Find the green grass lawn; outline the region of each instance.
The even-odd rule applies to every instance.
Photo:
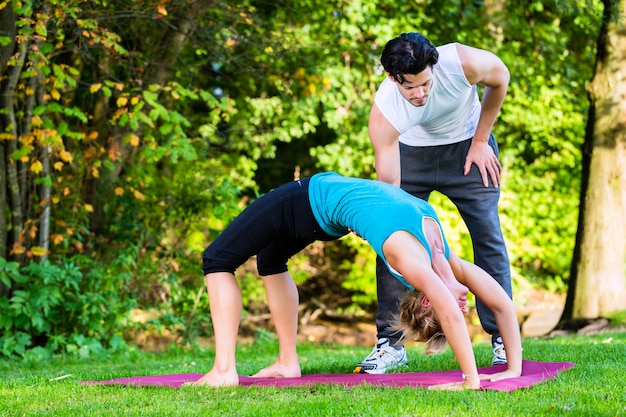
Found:
[[[226,388],[188,387],[177,389],[152,387],[148,388],[113,386],[82,386],[77,381],[100,380],[140,375],[153,375],[171,373],[203,373],[209,370],[213,356],[211,351],[174,349],[160,354],[144,353],[133,350],[118,354],[83,358],[57,358],[38,363],[6,362],[0,364],[0,416],[229,416],[556,416],[626,416],[626,333],[608,333],[592,336],[573,336],[544,339],[527,338],[523,340],[525,359],[553,362],[572,361],[576,366],[541,384],[507,393],[492,391],[432,391],[423,389],[362,386],[350,388],[326,385],[286,388],[258,387],[230,387]],[[370,352],[370,347],[350,347],[306,344],[298,347],[303,373],[350,373],[355,363]],[[239,373],[248,376],[272,362],[275,354],[275,342],[263,336],[258,343],[241,347],[238,351]],[[419,346],[409,346],[410,371],[422,371],[458,369],[449,348],[444,354],[430,357],[421,356]],[[490,365],[491,356],[490,345],[478,342],[474,347],[479,367]]]

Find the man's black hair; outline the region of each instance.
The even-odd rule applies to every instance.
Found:
[[[405,74],[415,75],[423,71],[428,67],[432,67],[437,63],[439,54],[437,50],[427,38],[415,31],[410,33],[404,33],[388,42],[382,52],[380,61],[387,73],[397,82],[401,84],[406,81]]]

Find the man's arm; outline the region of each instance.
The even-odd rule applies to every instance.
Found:
[[[488,186],[489,176],[496,187],[500,184],[501,165],[488,143],[490,133],[506,96],[510,75],[507,67],[496,55],[488,51],[471,47],[457,43],[456,48],[467,80],[473,85],[483,85],[484,89],[481,104],[481,112],[476,131],[465,162],[464,171],[465,176],[469,173],[472,163],[476,164],[481,173],[484,185]]]
[[[368,124],[370,140],[373,146],[375,154],[375,164],[377,179],[379,180],[399,187],[401,174],[400,165],[400,157],[398,137],[399,133],[384,116],[375,103],[371,110]]]

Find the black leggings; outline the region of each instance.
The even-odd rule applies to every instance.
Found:
[[[308,188],[309,178],[282,185],[257,199],[239,214],[215,240],[205,250],[203,256],[203,273],[228,272],[232,273],[252,256],[257,255],[257,266],[259,274],[263,276],[286,272],[288,259],[316,240],[333,240],[338,239],[323,232],[312,212],[308,196]]]

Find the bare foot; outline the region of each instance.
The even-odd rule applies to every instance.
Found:
[[[192,384],[195,386],[209,386],[216,387],[235,386],[239,385],[239,378],[236,372],[222,373],[218,372],[216,369],[212,369],[211,371]]]
[[[254,378],[293,378],[301,376],[301,370],[299,364],[287,366],[277,362],[265,368],[264,368],[252,376]]]

